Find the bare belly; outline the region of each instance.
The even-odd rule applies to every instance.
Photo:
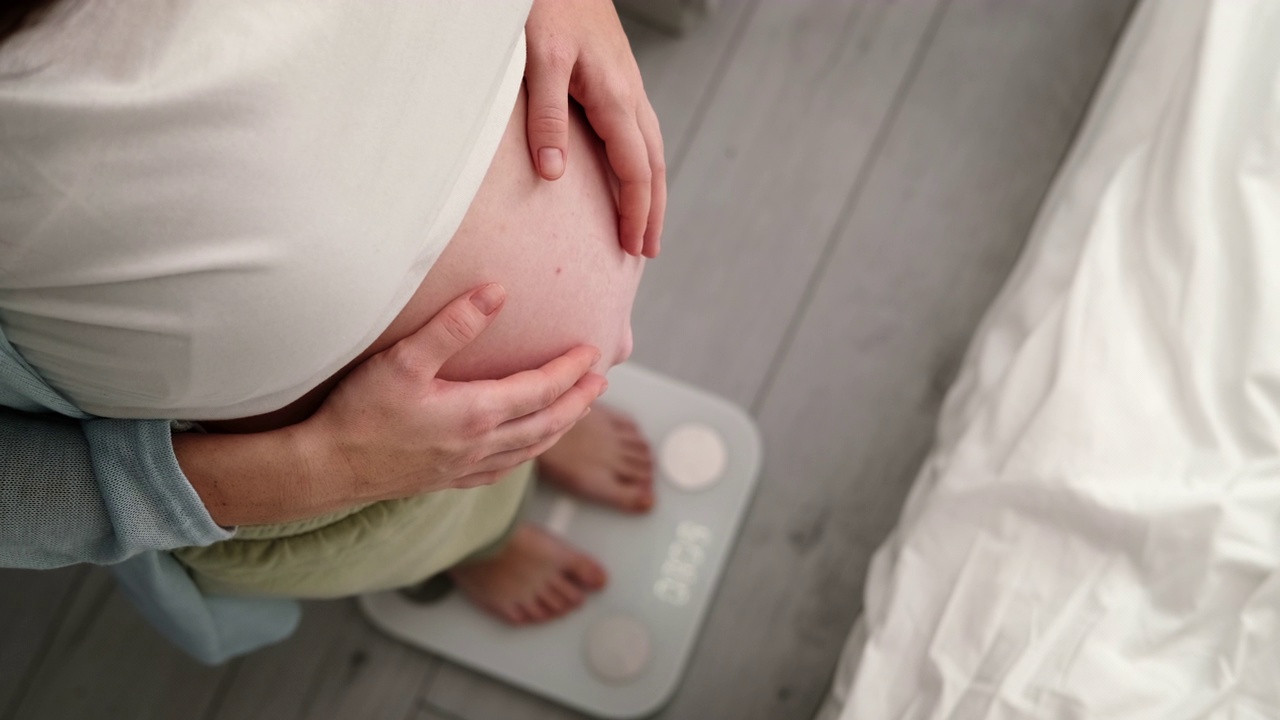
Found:
[[[211,430],[221,432],[254,432],[296,423],[312,414],[339,380],[360,362],[419,329],[453,298],[488,281],[501,283],[509,295],[503,311],[485,333],[446,364],[440,376],[451,381],[496,378],[539,366],[581,343],[601,349],[600,372],[625,359],[631,351],[630,313],[644,262],[622,252],[619,245],[613,182],[600,143],[579,112],[571,113],[569,156],[565,175],[554,183],[539,179],[532,166],[525,133],[526,95],[522,89],[510,122],[484,180],[457,233],[405,307],[376,341],[351,363],[298,400],[278,411],[250,418],[204,423]]]

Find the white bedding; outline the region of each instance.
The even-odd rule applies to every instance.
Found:
[[[1133,19],[1070,161],[1063,169],[1017,270],[984,321],[940,419],[937,442],[918,479],[895,532],[879,551],[868,576],[864,614],[850,640],[823,717],[845,720],[1059,718],[1280,718],[1280,0],[1146,0]]]

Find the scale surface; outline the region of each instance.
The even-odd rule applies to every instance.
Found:
[[[564,495],[551,487],[539,486],[524,511],[525,519],[551,529],[599,559],[610,572],[609,585],[567,616],[540,626],[510,627],[475,610],[456,592],[428,604],[419,604],[393,592],[365,595],[359,604],[375,625],[392,636],[578,710],[602,718],[637,718],[656,712],[671,697],[680,681],[758,477],[762,450],[756,425],[743,410],[723,399],[631,364],[612,369],[605,403],[632,415],[650,441],[655,455],[656,506],[646,517],[626,515]]]

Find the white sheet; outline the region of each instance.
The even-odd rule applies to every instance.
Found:
[[[985,320],[940,419],[938,438],[893,535],[878,552],[868,577],[864,615],[851,637],[824,717],[864,720],[895,718],[1003,719],[1010,718],[1278,718],[1280,708],[1280,0],[1148,0],[1132,22],[1084,132],[1042,215],[1018,268]]]

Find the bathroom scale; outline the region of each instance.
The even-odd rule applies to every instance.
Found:
[[[539,484],[523,511],[524,518],[562,536],[573,545],[594,555],[607,568],[610,583],[567,616],[539,625],[512,627],[475,609],[456,591],[433,599],[386,591],[361,597],[360,605],[373,624],[393,637],[559,703],[600,718],[639,718],[653,713],[669,700],[679,684],[759,475],[762,445],[756,425],[742,409],[719,397],[630,363],[609,371],[610,387],[600,401],[632,416],[650,441],[655,461],[655,508],[644,516],[625,514],[569,496],[546,484]]]

